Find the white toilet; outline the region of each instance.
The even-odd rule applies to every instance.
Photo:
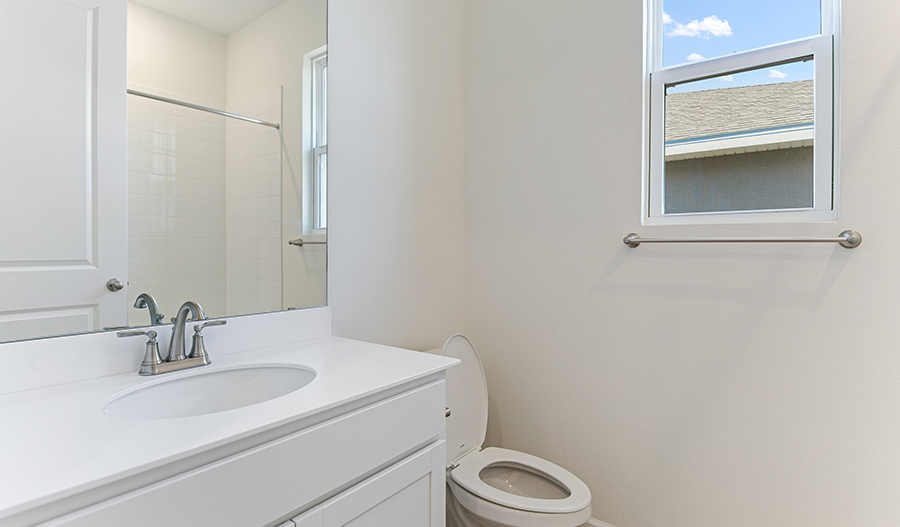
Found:
[[[591,492],[580,479],[561,467],[543,459],[517,451],[491,447],[482,449],[486,431],[488,402],[486,381],[480,359],[472,343],[464,335],[458,334],[448,338],[441,355],[460,359],[463,363],[447,371],[447,406],[450,412],[447,422],[447,446],[448,468],[447,517],[448,527],[579,527],[589,520],[591,512]]]

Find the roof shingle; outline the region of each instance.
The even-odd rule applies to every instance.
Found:
[[[666,98],[665,141],[669,142],[702,137],[715,137],[751,131],[793,126],[814,123],[814,80],[804,80],[791,82],[668,94]]]

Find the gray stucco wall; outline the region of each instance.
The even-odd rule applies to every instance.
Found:
[[[671,213],[775,209],[811,207],[813,192],[813,146],[665,162],[665,213]]]

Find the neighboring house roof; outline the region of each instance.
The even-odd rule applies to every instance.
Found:
[[[814,132],[814,80],[791,82],[670,94],[666,96],[665,135],[665,157],[667,161],[745,153],[769,150],[813,146]]]
[[[752,131],[811,124],[814,120],[814,80],[791,82],[670,94],[666,96],[665,143],[693,138],[722,136]]]

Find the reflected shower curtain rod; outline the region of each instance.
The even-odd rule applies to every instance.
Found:
[[[133,95],[143,97],[194,109],[244,121],[271,127],[276,129],[280,129],[280,124],[268,122],[231,113],[216,109],[193,104],[134,90],[128,89],[127,93]]]

